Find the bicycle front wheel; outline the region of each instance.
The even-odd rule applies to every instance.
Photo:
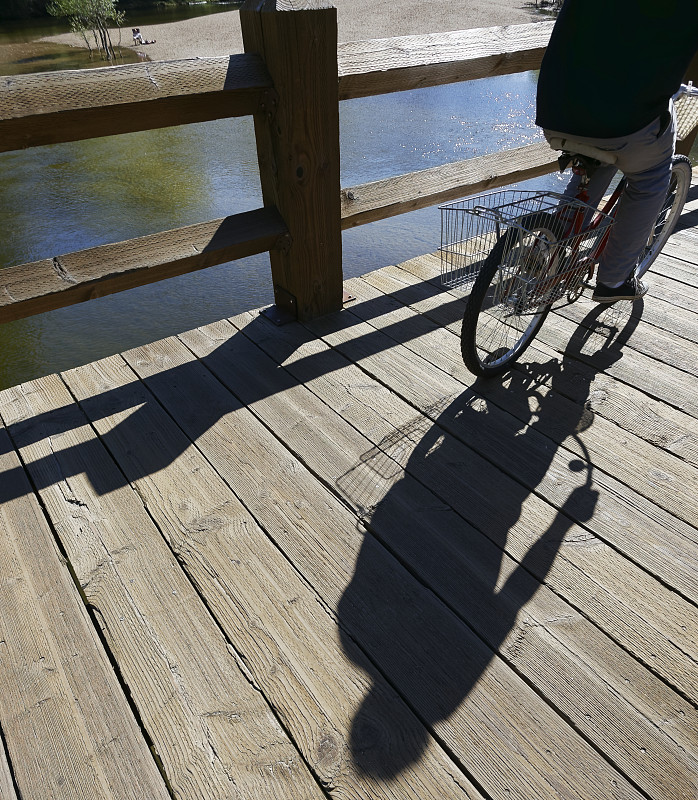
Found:
[[[691,162],[685,155],[673,156],[670,184],[667,196],[654,225],[646,246],[638,261],[634,274],[639,278],[645,274],[660,252],[674,229],[680,217],[691,184],[692,174]]]
[[[550,310],[549,291],[541,290],[547,282],[554,281],[557,234],[560,224],[552,214],[537,213],[520,221],[521,228],[512,227],[499,239],[486,259],[473,286],[464,314],[461,332],[461,352],[466,367],[477,376],[490,377],[503,372],[523,353],[535,336]]]

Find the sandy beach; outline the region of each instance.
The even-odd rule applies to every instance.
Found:
[[[519,24],[546,19],[522,0],[394,0],[389,4],[380,4],[373,0],[333,0],[338,12],[338,40],[341,42],[512,24]],[[157,42],[144,46],[132,46],[131,29],[121,29],[122,44],[146,55],[152,60],[169,60],[185,58],[222,56],[243,51],[238,11],[229,11],[178,22],[150,26],[142,29],[143,37]],[[46,40],[78,46],[82,43],[77,35],[69,33],[51,37]],[[113,31],[113,40],[118,42],[118,31]]]

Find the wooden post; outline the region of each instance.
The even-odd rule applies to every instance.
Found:
[[[342,307],[341,219],[339,164],[339,124],[336,9],[324,0],[247,0],[240,13],[245,52],[262,56],[274,85],[254,120],[264,205],[277,207],[289,230],[290,244],[286,250],[270,253],[276,307],[273,314],[279,322],[289,318],[308,320]]]
[[[680,142],[677,142],[676,149],[677,153],[688,156],[691,150],[697,135],[698,135],[698,128],[692,131],[687,138]],[[698,87],[698,55],[696,55],[690,65],[684,78],[685,84],[692,80]]]

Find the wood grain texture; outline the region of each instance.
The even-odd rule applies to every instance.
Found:
[[[255,130],[264,204],[276,206],[287,224],[291,238],[291,247],[270,254],[276,306],[293,317],[308,319],[342,307],[342,259],[340,217],[339,107],[337,89],[337,13],[334,7],[305,8],[294,13],[274,13],[275,3],[262,4],[260,11],[242,8],[240,15],[245,50],[262,57],[273,80],[279,100],[273,113],[255,116]]]
[[[591,316],[553,315],[519,365],[500,381],[474,383],[457,353],[462,299],[438,284],[439,260],[433,253],[347,282],[357,299],[346,311],[306,324],[278,328],[256,314],[246,314],[0,394],[0,411],[20,449],[49,523],[71,560],[143,724],[182,796],[214,796],[222,763],[249,796],[289,795],[285,781],[311,775],[308,798],[322,791],[349,798],[559,798],[561,790],[582,800],[692,800],[698,788],[696,574],[698,528],[683,510],[690,497],[662,490],[662,474],[690,485],[696,469],[691,374],[640,351],[652,336],[671,336],[671,307],[677,303],[676,328],[666,359],[680,364],[694,346],[690,235],[684,230],[671,239],[685,242],[681,255],[661,258],[648,314],[604,315],[593,328]],[[20,500],[40,508],[16,461],[0,463],[0,524],[31,538],[34,518],[24,510],[6,516]],[[254,757],[265,736],[261,721],[272,711],[291,740],[275,741],[283,758]],[[225,669],[240,668],[259,705],[246,707]],[[16,742],[34,729],[5,728],[1,696],[0,719],[14,769]],[[83,793],[93,796],[92,774],[65,764]],[[225,653],[199,641],[209,624],[227,645]],[[634,334],[616,348],[608,332],[627,325]],[[243,723],[260,732],[249,747],[237,734]],[[55,545],[36,563],[64,565]],[[32,609],[46,594],[38,590],[15,602]],[[656,486],[643,487],[646,470],[655,470]]]
[[[564,431],[563,420],[571,415],[591,421],[597,416],[621,426],[624,430],[693,464],[696,446],[695,423],[692,418],[644,394],[641,389],[616,380],[592,367],[572,358],[565,359],[563,368],[543,374],[540,366],[553,364],[566,349],[574,333],[562,332],[554,339],[558,350],[537,339],[520,361],[523,375],[502,384],[488,387],[487,399],[495,403],[488,416],[492,418],[501,409],[519,418],[522,425],[531,423],[531,408],[517,399],[515,388],[525,381],[524,374],[536,371],[540,387],[550,387],[549,401],[554,404],[554,410],[538,423],[543,430],[550,424]],[[698,539],[694,526],[685,523],[636,492],[628,492],[624,484],[611,475],[595,470],[594,483],[603,494],[606,513],[584,521],[585,526],[693,603],[698,603],[698,589],[695,582],[695,544]],[[460,335],[460,315],[462,300],[458,294],[443,293],[436,281],[440,266],[438,257],[424,256],[364,276],[367,282],[431,320],[441,329],[448,329],[454,338]],[[565,482],[558,479],[572,455],[563,444],[564,451],[555,456],[556,470],[541,480],[536,490],[554,504],[564,502]],[[455,345],[444,336],[438,347],[431,347],[429,357],[445,371],[460,374],[457,339]],[[527,448],[541,447],[544,453],[558,437],[549,440],[532,436],[527,440]],[[546,326],[542,334],[555,333],[559,323],[556,319],[553,325]],[[616,439],[617,429],[605,427],[606,436]],[[488,453],[487,432],[481,443],[481,452]],[[567,404],[565,397],[585,409],[577,410]],[[576,511],[568,505],[568,511],[574,518]],[[634,536],[628,536],[627,529],[634,530]],[[477,429],[472,429],[471,436],[476,437]],[[416,346],[405,340],[407,347]]]
[[[554,506],[543,502],[532,488],[538,486],[550,463],[551,445],[534,450],[526,446],[529,440],[515,432],[529,429],[517,420],[500,419],[488,403],[469,402],[463,398],[463,413],[443,417],[440,423],[457,437],[479,443],[480,454],[470,453],[466,459],[454,458],[454,464],[468,463],[467,473],[455,471],[447,480],[460,486],[456,507],[476,528],[506,539],[508,553],[517,561],[523,560],[542,532],[570,524],[557,511],[564,502],[580,503],[577,513],[585,520],[593,512],[594,486],[584,489],[586,470],[571,470],[567,459],[551,475],[551,485],[558,488]],[[596,615],[606,631],[611,627],[615,637],[641,654],[644,661],[658,667],[661,662],[661,673],[679,690],[689,695],[695,664],[693,656],[683,657],[682,652],[694,653],[698,642],[698,630],[684,631],[682,622],[693,615],[683,600],[669,592],[664,594],[663,605],[670,613],[658,614],[648,609],[663,588],[616,554],[602,542],[576,527],[568,529],[569,546],[561,547],[554,561],[532,559],[533,573],[564,595],[577,608],[585,608],[587,597],[595,597],[594,608],[584,612]],[[434,419],[440,415],[430,409],[439,409],[446,399],[460,397],[464,389],[457,377],[432,365],[434,349],[444,349],[438,330],[422,331],[421,345],[429,349],[430,358],[400,345],[404,340],[415,341],[405,324],[394,319],[392,307],[380,313],[380,330],[359,321],[351,323],[349,313],[340,327],[332,319],[313,323],[312,329],[351,360],[363,363],[398,395]],[[353,280],[346,284],[362,298],[360,282]],[[450,346],[454,365],[459,361],[457,347]],[[536,425],[531,425],[531,447],[537,439]],[[484,427],[479,420],[495,417]],[[526,481],[531,488],[523,488],[518,481]],[[627,592],[639,592],[631,601]],[[519,479],[509,479],[513,469]],[[430,346],[429,338],[438,337]]]
[[[648,323],[639,330],[634,331],[632,336],[628,341],[628,347],[664,363],[698,380],[698,362],[695,356],[695,348],[686,345],[695,345],[698,341],[698,315],[693,311],[686,310],[661,302],[652,303],[651,295],[635,313]],[[585,319],[593,307],[590,302],[571,305],[561,313],[576,323],[591,329],[595,328],[593,316],[591,320]],[[647,314],[644,313],[644,305],[648,305]],[[651,278],[649,274],[646,281],[649,285]],[[633,324],[629,319],[627,325]]]
[[[108,244],[52,258],[0,270],[0,323],[14,320],[176,276],[283,246],[287,236],[286,227],[274,208],[266,208],[113,244]]]
[[[482,798],[387,685],[377,688],[378,708],[389,718],[399,722],[401,730],[393,737],[387,729],[371,747],[371,759],[389,761],[393,750],[405,747],[413,730],[429,743],[419,767],[408,770],[388,786],[357,768],[349,738],[353,714],[370,688],[361,668],[362,656],[357,645],[346,645],[352,657],[348,659],[337,640],[336,621],[311,587],[301,579],[256,520],[260,508],[269,505],[298,537],[307,537],[317,515],[332,519],[337,533],[346,525],[354,528],[355,518],[337,513],[337,505],[267,432],[237,400],[219,385],[177,340],[171,339],[129,352],[126,356],[190,435],[197,429],[197,449],[143,385],[132,386],[133,373],[116,357],[73,371],[65,377],[93,415],[93,420],[113,455],[137,489],[178,558],[237,651],[252,682],[278,714],[322,786],[341,797],[388,800],[414,792],[421,798],[439,799],[447,786],[450,797],[477,800]],[[144,425],[164,459],[157,470],[117,414],[102,415],[90,399],[97,391],[120,392],[126,388],[140,407]],[[194,379],[200,395],[196,406],[186,403],[180,387]],[[267,464],[278,464],[284,476],[281,481],[267,475]],[[291,474],[303,490],[301,495],[290,494],[286,482]],[[210,428],[201,431],[202,418],[210,413]],[[298,796],[301,786],[285,796]]]
[[[633,334],[626,346],[634,351],[632,359],[619,358],[604,367],[605,372],[615,378],[635,386],[651,397],[658,398],[664,403],[694,418],[698,418],[698,398],[693,388],[694,382],[692,378],[686,379],[683,372],[671,364],[664,363],[660,353],[645,339],[635,347],[637,334]],[[540,338],[558,349],[573,336],[578,327],[577,323],[560,315],[555,326],[544,327]],[[598,339],[581,348],[575,356],[594,368],[600,343]],[[682,358],[690,360],[690,347],[684,349]]]
[[[415,456],[422,438],[428,438],[436,423],[416,416],[413,408],[391,396],[389,423],[381,396],[386,389],[318,340],[310,339],[295,326],[286,326],[280,331],[254,322],[250,314],[233,321],[270,355],[283,360],[285,368],[300,379],[305,375],[304,362],[320,355],[328,369],[304,384],[327,405],[369,439],[373,446],[344,479],[334,482],[348,503],[366,505],[365,488],[382,477],[379,502],[390,507],[379,515],[371,510],[366,512],[372,530],[464,618],[494,648],[513,663],[538,690],[585,733],[652,796],[670,797],[673,792],[688,797],[695,791],[698,760],[686,755],[698,746],[696,711],[660,680],[647,677],[637,662],[547,588],[532,586],[536,578],[519,573],[493,596],[487,576],[515,574],[517,565],[492,542],[455,515],[447,517],[442,503],[457,508],[462,490],[458,478],[443,472],[444,461],[468,464],[468,452],[439,431],[440,445],[431,451],[427,465]],[[651,697],[666,710],[682,707],[686,723],[675,728],[670,736],[655,736],[665,717],[653,714],[649,707],[637,708],[643,697]],[[628,741],[644,741],[645,753],[618,743],[615,730],[632,731]],[[311,440],[300,455],[312,466],[322,463]],[[343,443],[326,460],[356,458]],[[609,703],[607,684],[621,686],[619,702]],[[508,631],[502,620],[513,620],[525,603],[519,622]],[[309,435],[301,431],[295,445],[301,448]],[[435,554],[426,558],[424,539]],[[568,681],[555,682],[560,675],[568,675]],[[430,498],[417,481],[434,493]],[[420,525],[409,522],[419,517]],[[623,682],[632,673],[633,681]]]
[[[4,745],[0,742],[0,800],[18,800],[12,778],[11,772]]]
[[[85,607],[4,428],[0,427],[0,467],[3,501],[0,505],[0,571],[2,590],[2,613],[0,617],[0,724],[22,800],[64,799],[139,800],[145,797],[167,800],[170,796],[102,646]],[[0,394],[0,406],[5,421],[12,421],[20,405],[11,391]],[[8,783],[7,771],[3,770],[0,790]],[[56,490],[69,492],[67,484],[61,481]]]
[[[86,598],[98,620],[107,643],[176,796],[184,798],[228,798],[234,786],[236,797],[252,800],[282,797],[319,800],[320,792],[263,698],[251,685],[236,656],[166,544],[136,491],[130,487],[57,375],[3,394],[2,415],[10,422],[51,521],[61,539]],[[118,423],[131,431],[146,455],[153,456],[158,433],[142,426],[127,385],[124,398],[108,397],[107,409],[121,405]],[[212,520],[191,521],[192,526],[246,526],[245,518],[227,517],[224,506]],[[20,414],[44,419],[44,436],[10,418]],[[70,779],[85,793],[89,783],[76,772]],[[188,492],[179,499],[179,506],[187,505]],[[135,797],[152,796],[147,792],[133,793]],[[104,384],[97,370],[97,384]],[[127,769],[117,761],[114,768]]]
[[[487,191],[549,173],[557,169],[557,154],[544,142],[491,154],[342,189],[342,228],[345,229],[444,202],[448,202],[465,196]]]
[[[338,50],[340,100],[413,89],[524,71],[539,68],[552,28],[552,23],[538,23],[389,38],[340,44]]]
[[[0,152],[23,148],[132,132],[252,114],[257,111],[266,91],[273,85],[261,59],[255,56],[240,54],[218,58],[203,58],[156,62],[81,70],[60,71],[0,77]]]
[[[506,711],[509,722],[493,717],[492,696],[502,711],[515,690],[498,657],[487,654],[449,614],[428,594],[424,595],[367,535],[349,563],[357,562],[348,580],[338,580],[336,569],[309,555],[320,546],[326,549],[334,537],[321,521],[316,522],[312,549],[297,563],[328,603],[339,605],[339,619],[362,644],[380,668],[426,719],[434,719],[434,728],[450,750],[471,767],[477,779],[489,793],[504,786],[515,796],[530,796],[533,791],[550,795],[550,787],[545,785],[549,753],[540,752],[542,729],[556,731],[557,756],[568,765],[584,762],[586,773],[569,779],[574,792],[594,796],[596,790],[588,780],[594,771],[602,783],[612,778],[600,776],[606,768],[589,754],[571,753],[587,745],[569,736],[532,696],[527,696],[525,713],[520,705]],[[330,486],[341,480],[344,464],[356,460],[369,444],[304,387],[267,363],[265,356],[238,336],[226,337],[224,324],[216,324],[181,336],[199,357],[205,360],[218,377],[249,405]],[[496,773],[483,771],[484,765],[468,743],[478,739],[484,749],[491,752],[500,736],[514,742],[522,730],[527,730],[527,763],[515,762]],[[291,531],[278,530],[277,540],[287,553],[297,549],[299,541]],[[430,503],[419,502],[419,528]],[[409,659],[418,653],[420,668],[415,672]],[[346,533],[334,546],[347,547]],[[520,751],[508,749],[508,759]],[[287,491],[297,494],[285,479]],[[417,372],[413,371],[408,378],[414,382]],[[536,778],[530,774],[531,767],[539,773]],[[539,721],[527,718],[530,711]],[[458,677],[451,674],[458,664]],[[623,792],[634,791],[624,785]],[[511,722],[517,730],[508,730]]]

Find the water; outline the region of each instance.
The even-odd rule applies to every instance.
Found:
[[[179,21],[205,15],[229,11],[242,5],[243,0],[230,0],[230,2],[208,3],[193,3],[186,5],[149,7],[144,9],[138,8],[125,8],[124,32],[129,34],[131,26],[145,27],[149,25]],[[70,27],[66,19],[52,17],[43,17],[19,20],[10,20],[0,19],[0,44],[27,43],[44,37],[68,32]]]
[[[242,118],[0,154],[0,265],[8,266],[258,208],[261,202],[252,121]],[[268,258],[265,254],[0,326],[0,388],[82,364],[129,348],[273,302]],[[539,140],[541,134],[534,124],[535,73],[522,74],[341,103],[341,186],[349,186]],[[439,248],[440,212],[432,207],[350,230],[343,235],[345,277],[352,277]],[[560,187],[560,179],[554,175],[536,183]]]
[[[105,62],[98,57],[91,58],[87,49],[50,42],[37,41],[42,38],[68,32],[70,28],[68,20],[49,17],[24,20],[0,20],[0,75],[10,75],[58,70],[87,68],[104,66]],[[132,42],[130,27],[138,26],[146,30],[149,25],[173,22],[205,15],[229,11],[240,6],[243,0],[231,0],[214,4],[199,3],[183,6],[161,6],[144,9],[134,8],[125,9],[126,16],[121,31],[121,40],[117,34],[112,38],[117,55],[116,64],[136,63],[142,59],[138,53],[128,47]]]

